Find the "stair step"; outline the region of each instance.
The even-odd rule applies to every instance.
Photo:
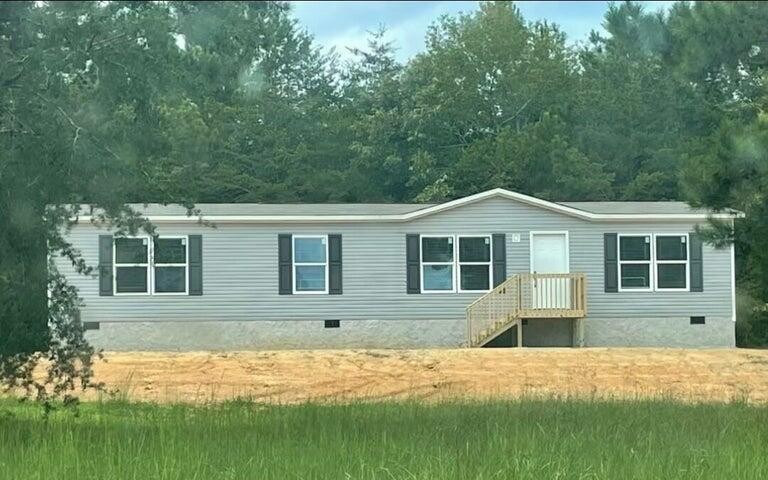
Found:
[[[508,318],[501,320],[495,322],[491,328],[482,331],[476,336],[472,338],[472,345],[479,345],[487,340],[491,336],[500,333],[499,331],[503,328],[510,328],[519,324],[520,319],[515,317],[508,317]]]

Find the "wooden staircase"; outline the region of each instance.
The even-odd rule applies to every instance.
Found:
[[[582,318],[586,316],[586,278],[583,273],[547,274],[532,273],[514,275],[469,305],[466,310],[467,328],[467,347],[482,347],[510,328],[517,325],[517,346],[522,347],[522,320],[533,318]]]

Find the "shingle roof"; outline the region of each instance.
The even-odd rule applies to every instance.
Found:
[[[394,204],[372,203],[262,204],[253,203],[231,204],[200,203],[195,206],[202,212],[203,216],[227,216],[254,215],[259,216],[304,215],[329,216],[346,215],[396,215],[410,213],[434,206],[437,204],[422,204],[400,203]],[[707,214],[708,210],[694,208],[683,202],[673,201],[634,201],[612,202],[597,201],[599,202],[556,202],[561,205],[596,214]],[[174,216],[186,214],[186,208],[176,205],[149,204],[145,206],[141,204],[131,204],[133,208],[149,216]]]
[[[699,209],[691,207],[686,202],[672,201],[598,201],[594,202],[556,202],[562,205],[592,213],[601,214],[705,214],[710,212],[705,209]]]
[[[294,215],[330,216],[347,215],[396,215],[409,213],[433,206],[433,204],[405,204],[361,203],[291,204],[229,203],[199,203],[194,206],[200,210],[203,216],[271,216]],[[178,205],[144,204],[130,204],[131,207],[147,216],[171,216],[186,215],[187,211],[184,207]]]
[[[715,212],[703,209],[695,209],[682,202],[568,202],[556,203],[503,189],[495,189],[439,204],[372,204],[360,203],[332,204],[196,204],[204,219],[215,221],[234,222],[322,222],[345,221],[407,221],[493,197],[505,198],[587,220],[702,220],[711,215],[721,218],[732,218],[744,216],[740,212],[732,211]],[[186,209],[178,205],[134,204],[133,208],[152,220],[173,221],[189,221],[198,217],[188,217]],[[90,220],[89,209],[81,209],[81,219]]]

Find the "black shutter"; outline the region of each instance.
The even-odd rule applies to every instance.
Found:
[[[689,234],[690,264],[690,291],[695,292],[703,292],[703,247],[701,238],[696,232],[692,232]]]
[[[505,234],[492,234],[493,268],[493,286],[495,287],[504,282],[507,278],[506,255],[506,238]]]
[[[189,235],[189,290],[189,295],[193,295],[198,296],[203,295],[203,265],[202,242],[202,235]]]
[[[328,292],[332,295],[338,295],[342,294],[342,236],[339,234],[328,234],[329,250],[329,285]]]
[[[98,268],[99,272],[99,296],[113,296],[113,235],[99,235],[99,264]]]
[[[420,294],[420,236],[417,234],[407,234],[406,237],[407,283],[407,294]]]
[[[604,272],[605,292],[618,292],[618,270],[617,247],[617,233],[604,233]]]
[[[279,284],[279,295],[289,295],[293,293],[292,262],[293,264],[292,243],[292,234],[278,234]]]

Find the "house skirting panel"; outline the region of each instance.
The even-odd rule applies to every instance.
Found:
[[[88,340],[98,348],[114,351],[258,350],[279,349],[387,348],[450,348],[460,346],[465,340],[465,321],[447,320],[391,321],[369,320],[340,321],[338,328],[326,328],[323,320],[296,320],[292,321],[226,321],[100,322],[99,329],[86,332]]]
[[[705,317],[704,324],[692,324],[690,317],[653,317],[649,318],[584,318],[584,347],[659,347],[682,348],[727,348],[735,346],[735,323],[731,318],[715,317]]]
[[[281,349],[406,348],[456,348],[464,345],[466,340],[465,320],[354,320],[340,321],[338,328],[326,328],[323,320],[267,321],[159,321],[151,322],[131,321],[99,322],[99,329],[86,331],[86,337],[98,348],[115,351],[258,350]],[[661,317],[657,318],[583,318],[583,346],[588,347],[660,347],[683,348],[729,348],[735,345],[735,324],[730,318],[706,317],[704,324],[691,324],[690,317]],[[573,319],[530,319],[523,328],[525,346],[537,347],[554,346],[563,347],[579,345],[579,331]],[[510,332],[512,340],[502,343],[514,346],[516,332]]]

